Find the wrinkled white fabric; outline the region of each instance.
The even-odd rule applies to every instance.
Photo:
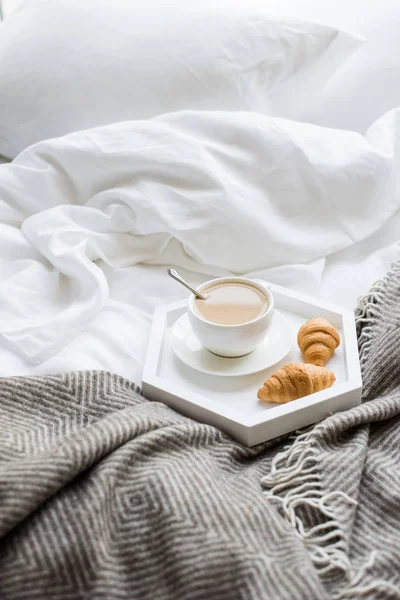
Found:
[[[203,278],[228,273],[256,275],[311,292],[318,288],[326,257],[370,236],[399,209],[397,134],[400,112],[387,115],[373,126],[365,138],[353,132],[331,130],[251,113],[181,112],[146,121],[128,122],[82,132],[34,145],[0,171],[0,332],[4,342],[24,359],[36,363],[47,361],[108,311],[117,315],[116,339],[121,338],[118,329],[133,326],[130,335],[139,337],[137,362],[141,365],[153,307],[184,294],[174,282],[158,285],[166,279],[164,268],[149,265],[174,264]],[[123,288],[115,298],[111,292]]]
[[[227,0],[27,0],[1,24],[0,47],[0,153],[11,158],[33,143],[79,130],[134,119],[143,119],[182,109],[211,110],[250,110],[296,119],[338,68],[362,43],[361,38],[331,27],[289,18],[270,17],[268,6],[243,0],[237,4]]]

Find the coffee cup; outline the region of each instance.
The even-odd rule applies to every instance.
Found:
[[[193,294],[189,300],[188,315],[193,332],[201,344],[212,353],[224,357],[238,357],[251,353],[264,339],[271,324],[274,310],[274,300],[270,289],[262,282],[242,277],[227,277],[209,280],[196,288],[206,296],[209,291],[209,298],[216,297],[228,292],[233,295],[236,289],[240,296],[255,302],[250,302],[248,306],[238,300],[237,304],[228,302],[225,311],[222,303],[215,312],[216,318],[212,313],[213,307],[202,304],[207,301],[197,299]],[[240,309],[243,307],[243,322],[240,322],[241,317]],[[258,294],[259,298],[252,298],[250,294]],[[216,322],[218,320],[226,322]]]

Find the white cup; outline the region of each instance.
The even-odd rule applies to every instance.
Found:
[[[240,283],[252,286],[263,292],[268,300],[268,308],[262,315],[251,321],[241,324],[232,325],[218,324],[207,320],[195,312],[195,295],[190,296],[188,312],[189,320],[194,333],[202,345],[214,354],[225,357],[239,357],[250,353],[264,340],[272,320],[274,309],[274,303],[273,296],[267,285],[261,282],[241,277],[225,277],[211,280],[200,285],[197,289],[201,291],[217,283]]]

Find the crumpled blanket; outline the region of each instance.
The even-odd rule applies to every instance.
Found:
[[[400,263],[360,303],[356,315],[364,385],[363,405],[332,416],[307,431],[247,449],[213,427],[190,420],[162,404],[146,400],[134,384],[118,376],[103,372],[77,372],[51,376],[0,379],[0,598],[5,599],[39,598],[60,599],[252,599],[312,600],[361,598],[391,600],[400,596],[400,480],[398,472],[400,433],[400,346],[399,342],[400,270]]]

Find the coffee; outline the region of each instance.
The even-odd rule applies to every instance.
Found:
[[[217,324],[228,325],[235,325],[247,323],[259,317],[267,311],[268,307],[268,300],[265,294],[260,290],[254,286],[245,283],[233,282],[224,282],[215,284],[201,291],[207,298],[207,300],[196,298],[194,305],[197,314],[207,320]]]

